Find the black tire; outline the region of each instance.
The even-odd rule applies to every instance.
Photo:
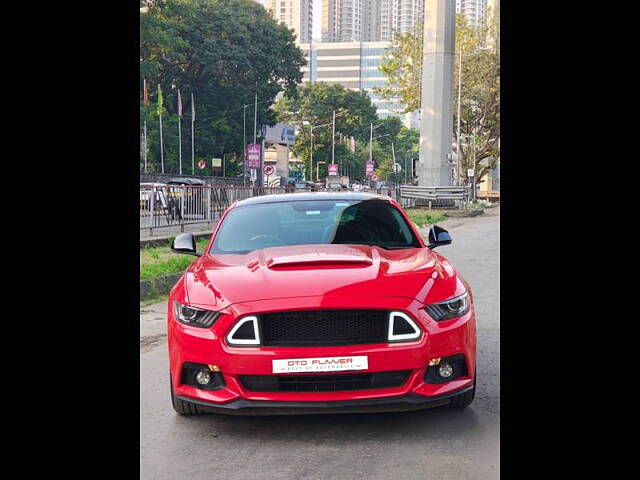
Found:
[[[172,405],[175,411],[179,414],[183,416],[190,416],[199,415],[205,413],[196,405],[189,402],[185,402],[175,397],[171,380],[170,381],[171,397]]]
[[[467,392],[458,395],[452,398],[449,405],[449,408],[458,409],[463,409],[469,406],[473,401],[475,397],[476,385],[477,381],[476,380],[477,376],[474,380],[474,384],[473,389]]]

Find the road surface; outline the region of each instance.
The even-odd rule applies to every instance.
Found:
[[[464,410],[437,409],[403,413],[258,417],[208,415],[184,418],[174,413],[170,404],[164,303],[141,308],[140,447],[140,470],[142,479],[234,480],[239,479],[368,479],[438,480],[499,479],[499,439],[500,415],[499,392],[500,357],[499,344],[499,247],[500,217],[498,207],[487,210],[487,215],[466,219],[451,219],[446,222],[454,243],[438,250],[451,260],[473,288],[478,317],[478,388],[474,403]]]

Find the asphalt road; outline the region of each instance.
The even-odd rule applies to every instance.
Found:
[[[342,479],[412,479],[429,480],[498,479],[500,474],[499,333],[499,246],[500,220],[499,207],[488,210],[485,216],[466,219],[451,219],[446,222],[454,243],[438,250],[451,260],[473,288],[478,317],[478,388],[474,403],[465,410],[436,409],[404,413],[258,417],[247,417],[212,415],[184,418],[174,413],[170,405],[164,303],[141,309],[140,446],[140,470],[142,479]]]

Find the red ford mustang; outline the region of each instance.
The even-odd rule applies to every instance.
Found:
[[[473,401],[475,390],[476,327],[472,291],[450,263],[432,249],[452,242],[447,231],[434,225],[430,230],[428,246],[397,202],[389,198],[361,193],[338,192],[269,195],[236,202],[222,216],[204,253],[196,252],[196,243],[190,232],[177,236],[173,244],[173,251],[198,256],[171,291],[168,306],[168,336],[172,405],[179,414],[192,415],[207,412],[250,414],[399,411],[446,405],[463,409]]]

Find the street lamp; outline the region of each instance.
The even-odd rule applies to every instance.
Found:
[[[372,148],[373,134],[373,130],[383,125],[382,123],[377,125],[374,129],[373,124],[374,123],[370,123],[370,148],[369,161],[372,161]],[[375,137],[378,138],[380,137]]]
[[[313,182],[313,129],[322,127],[332,125],[332,123],[328,123],[314,126],[309,124],[311,123],[307,121],[303,121],[303,125],[309,125],[310,127],[310,135],[311,139],[310,140],[311,144],[310,157],[310,177]]]

